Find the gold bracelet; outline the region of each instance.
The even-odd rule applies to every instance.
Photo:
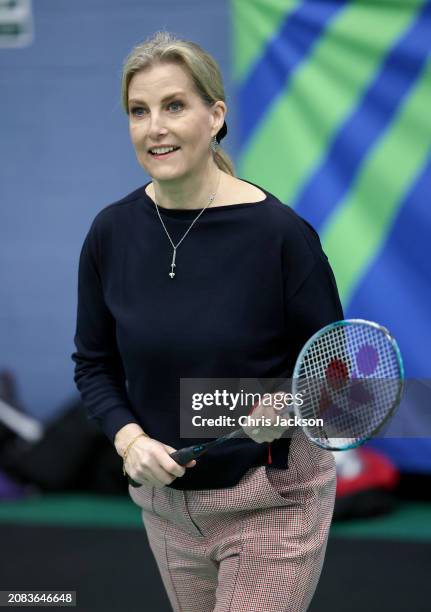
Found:
[[[125,464],[129,450],[130,448],[137,439],[142,436],[149,437],[144,433],[142,432],[139,434],[134,438],[132,440],[127,446],[124,452],[123,457],[123,475],[126,476]]]

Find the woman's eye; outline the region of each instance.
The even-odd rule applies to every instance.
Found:
[[[180,101],[172,101],[168,106],[169,109],[173,110],[173,112],[178,112],[178,111],[183,109],[183,103]]]
[[[144,114],[145,110],[143,107],[132,107],[130,113],[134,116],[140,117],[141,116]]]

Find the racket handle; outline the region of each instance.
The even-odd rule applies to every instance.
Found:
[[[199,457],[211,448],[219,445],[229,440],[240,437],[244,437],[244,430],[241,428],[230,433],[215,439],[209,442],[188,447],[180,449],[170,455],[179,465],[184,466],[190,461]]]
[[[179,465],[184,466],[192,460],[197,458],[207,451],[206,445],[196,445],[184,448],[183,448],[174,452],[170,455]]]
[[[204,445],[197,445],[178,450],[170,455],[179,465],[184,466],[193,459],[198,457],[203,454],[207,450]],[[142,486],[142,483],[135,481],[127,474],[127,478],[130,485],[135,488]]]
[[[135,488],[142,486],[142,483],[139,483],[131,478],[128,474],[127,476],[128,482],[130,485],[131,486]]]

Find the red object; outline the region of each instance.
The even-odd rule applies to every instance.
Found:
[[[346,383],[348,379],[349,375],[348,367],[345,362],[339,359],[335,358],[328,364],[325,375],[327,382],[331,387],[335,389],[339,389],[343,387]]]
[[[379,489],[393,490],[397,484],[399,479],[399,474],[396,468],[387,457],[380,453],[368,448],[361,448],[357,450],[362,465],[362,469],[358,474],[351,478],[337,476],[337,488],[336,493],[337,497],[343,497],[362,491],[381,488]]]
[[[268,442],[268,451],[267,464],[272,464],[271,446],[271,442]]]

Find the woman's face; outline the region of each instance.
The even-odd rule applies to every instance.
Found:
[[[190,77],[182,67],[174,63],[157,64],[134,75],[129,84],[129,126],[131,138],[139,162],[149,175],[157,180],[170,180],[184,177],[205,167],[211,154],[209,145],[212,137],[222,127],[227,106],[220,100],[210,107],[205,104],[197,93]],[[165,152],[162,147],[175,147],[174,151]]]

